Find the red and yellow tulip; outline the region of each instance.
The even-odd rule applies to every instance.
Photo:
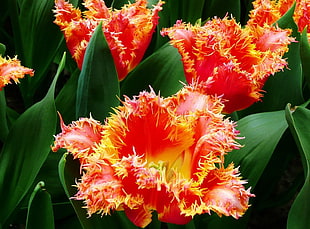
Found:
[[[102,28],[113,57],[118,75],[119,80],[123,80],[131,70],[133,70],[140,62],[151,40],[154,31],[158,23],[158,13],[161,9],[162,1],[160,1],[151,9],[147,9],[147,0],[138,0],[134,3],[125,5],[121,10],[108,8],[103,0],[85,0],[84,5],[88,10],[83,12],[79,9],[74,8],[72,4],[63,0],[55,0],[56,7],[55,11],[56,15],[55,23],[60,27],[64,34],[68,48],[80,69],[82,68],[83,61],[87,45],[96,27],[102,22]]]
[[[264,23],[270,25],[274,23],[281,17],[293,6],[294,2],[296,2],[293,18],[297,26],[300,33],[307,27],[308,39],[310,36],[310,2],[307,0],[281,0],[277,1],[273,0],[255,0],[253,3],[253,9],[250,13],[250,20],[247,22],[250,24],[257,24],[264,27]]]
[[[284,30],[279,28],[266,25],[263,27],[251,25],[243,28],[233,19],[229,19],[226,17],[222,19],[216,18],[206,22],[203,26],[198,24],[194,25],[184,23],[180,20],[172,28],[166,28],[161,31],[162,35],[167,35],[171,40],[171,44],[176,47],[181,55],[186,79],[189,84],[201,84],[204,89],[206,94],[221,96],[225,105],[223,112],[228,113],[247,108],[255,102],[260,100],[263,85],[270,75],[282,70],[287,64],[286,60],[282,58],[283,54],[288,50],[288,46],[294,39],[289,37],[291,31],[288,29]]]
[[[114,210],[124,210],[128,218],[137,226],[144,227],[150,224],[153,210],[157,212],[159,220],[170,223],[179,224],[186,224],[197,214],[216,212],[219,215],[232,216],[237,219],[242,216],[249,206],[250,190],[244,187],[245,182],[239,175],[238,169],[232,163],[225,168],[224,163],[225,154],[241,146],[236,142],[239,133],[235,128],[236,124],[222,115],[223,105],[218,98],[204,94],[199,88],[186,87],[174,95],[167,98],[158,97],[154,92],[142,92],[132,99],[126,98],[122,106],[117,107],[114,114],[109,117],[103,125],[91,119],[84,118],[67,126],[62,123],[62,133],[56,136],[54,151],[64,147],[73,154],[75,158],[79,158],[84,172],[81,179],[77,184],[78,192],[74,198],[85,202],[89,215],[94,213],[107,214]]]

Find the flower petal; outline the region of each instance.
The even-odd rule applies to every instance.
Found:
[[[94,148],[99,141],[101,140],[102,136],[103,126],[98,122],[91,118],[80,118],[80,120],[73,123],[67,126],[64,123],[60,115],[60,121],[62,132],[55,137],[54,145],[52,148],[53,151],[56,151],[61,148],[66,148],[69,152],[73,154],[74,158],[87,158],[90,154],[94,152]]]
[[[246,182],[241,180],[238,176],[238,169],[234,169],[231,163],[226,169],[222,168],[213,170],[208,176],[205,180],[205,182],[202,186],[206,185],[206,186],[210,190],[206,192],[203,198],[204,203],[205,203],[214,211],[221,216],[222,214],[226,216],[232,216],[237,219],[243,215],[245,211],[249,206],[248,202],[250,197],[254,197],[254,195],[250,194],[250,190],[245,190],[243,186]]]
[[[33,76],[35,72],[31,69],[21,66],[21,64],[19,60],[15,57],[11,60],[10,58],[6,59],[0,56],[0,91],[6,85],[10,83],[12,79],[15,83],[19,83],[19,79],[24,78],[24,75],[28,75]]]

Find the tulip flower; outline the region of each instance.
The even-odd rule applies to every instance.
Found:
[[[281,17],[293,6],[294,2],[296,2],[296,5],[294,13],[293,18],[298,27],[298,31],[301,33],[307,26],[308,39],[310,36],[310,24],[309,20],[310,16],[310,2],[307,0],[278,0],[280,1],[272,0],[255,0],[253,3],[253,9],[250,13],[250,18],[247,24],[256,24],[262,26],[265,24],[269,24],[270,25],[275,22]]]
[[[82,11],[75,8],[70,3],[63,0],[55,0],[56,10],[56,18],[54,22],[58,25],[63,32],[70,52],[77,63],[78,66],[81,70],[87,45],[96,27],[102,22],[102,28],[109,47],[111,51],[118,75],[119,80],[124,79],[130,71],[138,65],[142,58],[151,40],[154,31],[158,23],[158,13],[161,9],[163,2],[159,1],[152,9],[147,9],[147,0],[138,0],[134,3],[125,5],[121,10],[113,10],[107,7],[103,0],[85,0],[84,5],[88,10]]]
[[[181,55],[186,79],[189,84],[194,84],[198,83],[204,85],[205,93],[222,97],[225,106],[223,112],[228,113],[247,108],[262,97],[262,87],[269,76],[283,69],[288,64],[281,56],[288,50],[287,46],[295,39],[289,37],[291,31],[265,25],[264,27],[254,26],[254,25],[243,28],[233,19],[229,19],[226,17],[222,19],[215,18],[206,22],[203,26],[198,24],[194,25],[188,24],[178,21],[173,27],[164,29],[160,32],[163,36],[168,35],[171,40],[171,44],[176,47]]]
[[[201,88],[187,86],[171,97],[163,98],[157,95],[153,91],[149,92],[144,91],[132,99],[126,98],[122,105],[116,108],[114,113],[101,124],[91,118],[83,118],[67,126],[62,123],[62,133],[57,135],[53,149],[55,151],[61,148],[67,149],[74,157],[79,159],[83,173],[81,178],[76,184],[78,190],[75,199],[84,201],[89,215],[96,213],[104,215],[116,210],[125,212],[127,216],[136,226],[145,227],[152,221],[152,212],[156,211],[160,221],[177,224],[187,224],[195,215],[214,212],[221,216],[231,216],[237,219],[243,215],[249,206],[249,198],[253,196],[244,186],[247,182],[241,179],[238,169],[232,163],[225,168],[224,163],[225,154],[241,146],[237,142],[239,133],[236,129],[236,124],[222,115],[223,105],[219,98],[202,93]]]
[[[9,58],[4,58],[0,56],[0,91],[6,85],[10,83],[12,79],[15,83],[19,83],[19,79],[24,78],[25,74],[32,76],[34,75],[34,71],[32,69],[28,68],[22,66],[19,60],[15,57],[13,59]]]

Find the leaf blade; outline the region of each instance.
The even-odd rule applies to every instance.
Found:
[[[291,229],[294,228],[302,228],[310,224],[310,220],[308,214],[310,211],[310,200],[309,196],[310,188],[310,134],[310,110],[302,107],[298,107],[295,109],[293,109],[288,105],[286,109],[286,117],[289,124],[289,127],[292,133],[301,155],[305,174],[305,182],[293,203],[288,215],[287,228]]]
[[[28,211],[26,225],[26,229],[39,229],[43,228],[48,229],[53,229],[55,228],[54,223],[54,217],[52,203],[50,194],[48,193],[44,187],[45,186],[44,182],[39,182],[36,186],[30,198],[29,204],[28,207]]]
[[[184,74],[183,66],[181,61],[181,57],[176,48],[167,43],[149,57],[139,64],[133,72],[122,82],[121,89],[121,94],[129,96],[137,95],[141,91],[148,90],[150,86],[157,92],[159,92],[163,96],[168,96],[177,92],[183,86],[181,82],[186,82]],[[143,80],[140,79],[144,76]]]
[[[35,104],[25,111],[14,123],[11,128],[0,155],[0,201],[3,207],[0,210],[0,224],[5,225],[17,206],[30,188],[46,158],[47,158],[56,128],[56,110],[54,102],[54,94],[56,82],[60,72],[64,66],[64,57],[59,67],[57,73],[47,94],[41,101]],[[6,197],[10,195],[10,199]],[[34,145],[34,140],[36,141]]]
[[[78,80],[76,104],[76,114],[77,118],[84,116],[89,116],[90,112],[95,119],[102,121],[112,112],[112,107],[119,105],[119,101],[117,97],[119,97],[119,84],[117,74],[111,52],[104,36],[102,29],[102,24],[100,23],[93,34],[87,47],[81,72]]]

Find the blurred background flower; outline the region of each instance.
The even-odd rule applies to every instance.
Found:
[[[253,3],[254,9],[250,13],[250,18],[249,23],[253,23],[262,26],[265,24],[269,24],[270,25],[274,23],[278,20],[296,3],[293,18],[298,27],[298,30],[300,33],[306,28],[308,35],[309,40],[310,27],[309,29],[310,7],[310,2],[307,0],[299,0],[295,1],[291,0],[282,0],[278,1],[272,0],[254,0]]]
[[[4,58],[0,56],[0,90],[6,85],[14,81],[15,83],[19,83],[19,79],[23,78],[26,75],[34,76],[34,70],[29,68],[23,67],[17,57],[12,58],[14,59],[8,58]]]

